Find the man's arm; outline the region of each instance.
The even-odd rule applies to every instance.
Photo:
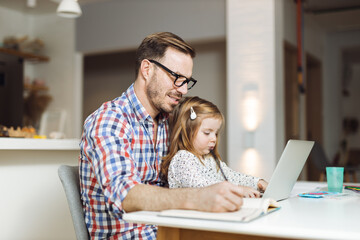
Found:
[[[122,202],[123,208],[126,212],[145,210],[150,211],[159,211],[167,209],[188,209],[213,212],[224,212],[237,210],[242,206],[243,189],[226,181],[203,188],[183,188],[171,189],[148,185],[143,184],[139,184],[133,187]]]

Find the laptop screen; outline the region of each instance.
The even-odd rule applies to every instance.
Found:
[[[289,197],[293,187],[297,180],[314,145],[314,141],[293,140],[289,140],[286,146],[274,171],[267,187],[262,197],[265,198],[271,198],[277,201],[285,199]]]

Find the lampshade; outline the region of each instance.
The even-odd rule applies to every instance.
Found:
[[[62,0],[57,9],[57,15],[61,17],[70,18],[75,18],[81,16],[82,12],[78,3],[77,0]]]
[[[27,7],[33,8],[36,7],[36,2],[37,4],[36,0],[27,0]]]

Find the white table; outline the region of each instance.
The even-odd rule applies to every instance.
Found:
[[[326,187],[326,183],[322,182],[297,182],[292,192],[292,196],[288,199],[280,202],[281,206],[280,210],[260,218],[248,223],[241,223],[218,221],[186,219],[182,218],[161,217],[157,216],[158,212],[150,212],[144,211],[125,214],[124,217],[125,221],[140,223],[159,225],[158,239],[266,239],[279,239],[279,238],[292,239],[360,239],[360,194],[352,193],[353,196],[347,197],[327,199],[302,198],[296,196],[296,194],[310,191],[316,189],[316,187]]]

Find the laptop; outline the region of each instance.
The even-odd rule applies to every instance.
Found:
[[[289,140],[286,146],[274,171],[266,189],[262,196],[264,198],[271,198],[277,201],[283,200],[289,197],[292,190],[297,180],[314,145],[314,141],[293,140]]]

